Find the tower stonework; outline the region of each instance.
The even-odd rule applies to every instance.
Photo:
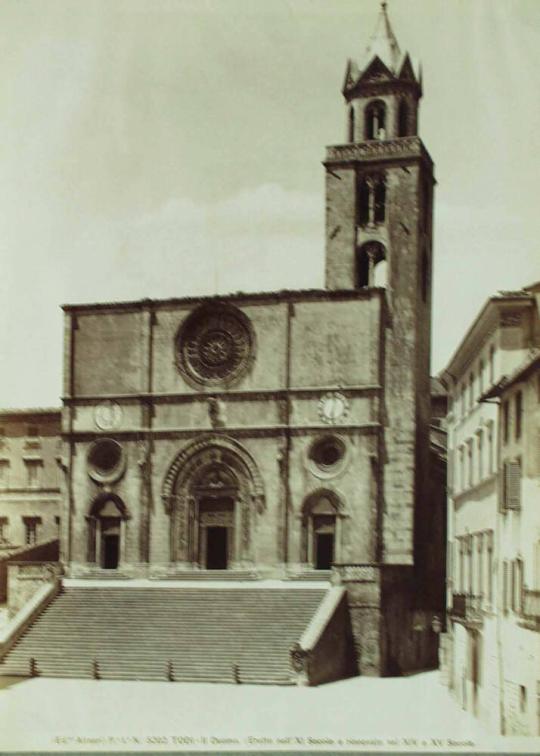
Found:
[[[378,24],[360,66],[349,60],[342,92],[346,102],[346,144],[328,147],[324,164],[326,169],[326,287],[331,290],[385,288],[383,325],[379,345],[379,380],[381,391],[377,412],[382,431],[379,451],[380,523],[377,578],[381,613],[369,618],[365,586],[350,584],[353,623],[358,625],[355,635],[366,635],[366,621],[374,637],[379,633],[380,672],[389,671],[395,663],[402,668],[403,643],[398,625],[406,627],[405,606],[416,607],[416,616],[421,615],[434,565],[427,564],[430,529],[435,512],[429,512],[428,495],[429,463],[431,296],[432,251],[433,163],[418,134],[418,112],[422,91],[421,71],[416,72],[408,53],[402,54],[386,13],[386,3],[382,3]],[[420,624],[427,625],[427,612]]]

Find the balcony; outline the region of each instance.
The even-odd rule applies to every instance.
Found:
[[[523,615],[528,618],[531,618],[537,621],[540,621],[540,590],[531,590],[525,589],[523,592]]]
[[[470,594],[454,593],[452,596],[452,606],[450,610],[451,617],[456,620],[468,625],[478,625],[483,623],[483,618],[482,605],[483,597]]]
[[[359,161],[418,157],[422,157],[430,161],[432,161],[418,136],[411,136],[388,140],[377,140],[331,146],[327,147],[326,162],[339,162],[351,160]]]

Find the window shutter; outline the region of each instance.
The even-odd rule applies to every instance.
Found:
[[[505,464],[505,508],[513,510],[519,510],[521,506],[521,465],[519,461],[507,461]]]

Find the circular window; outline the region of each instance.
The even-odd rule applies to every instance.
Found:
[[[308,454],[309,466],[313,473],[319,477],[329,477],[341,471],[346,460],[346,447],[344,442],[339,438],[335,436],[325,436],[315,440],[309,449]]]
[[[125,459],[123,450],[120,444],[112,439],[99,439],[90,446],[88,453],[88,474],[95,480],[99,482],[111,481],[119,478],[123,472],[125,467]]]
[[[242,312],[230,306],[216,304],[200,308],[189,315],[180,330],[177,340],[177,360],[179,369],[188,378],[200,384],[212,385],[231,382],[236,379],[247,369],[253,350],[253,333],[248,320]]]

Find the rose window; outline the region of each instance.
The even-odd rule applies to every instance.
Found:
[[[216,305],[197,309],[187,318],[180,331],[177,344],[178,367],[186,376],[199,383],[211,384],[226,383],[236,379],[246,368],[251,357],[253,341],[251,328],[247,319],[240,311],[223,305]]]

